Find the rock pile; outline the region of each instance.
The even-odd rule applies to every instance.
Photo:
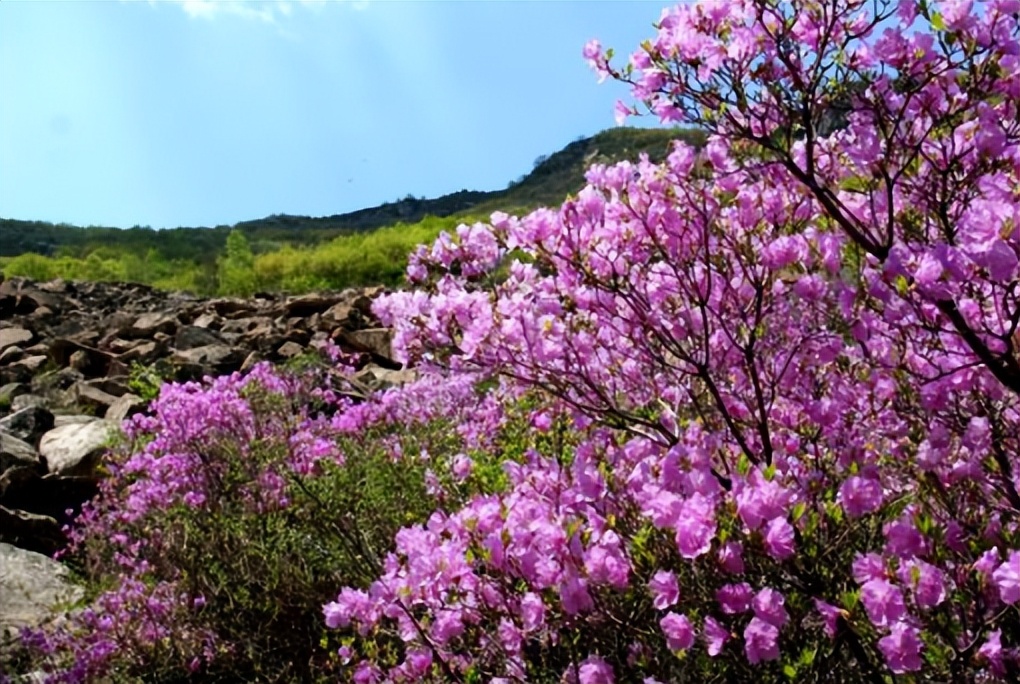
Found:
[[[186,294],[162,292],[143,285],[54,281],[45,283],[0,276],[0,543],[50,556],[66,543],[62,528],[97,491],[100,460],[123,419],[145,409],[144,389],[165,380],[188,380],[243,370],[262,360],[282,362],[307,353],[332,340],[345,352],[358,353],[364,362],[356,378],[365,391],[406,380],[409,373],[391,358],[389,330],[381,327],[370,311],[372,300],[384,291],[381,287],[297,296],[261,294],[249,299],[205,299]]]

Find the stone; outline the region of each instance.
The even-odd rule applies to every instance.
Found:
[[[22,328],[12,327],[14,328],[0,328],[0,351],[12,346],[25,346],[33,340],[34,334],[29,330]]]
[[[71,367],[89,378],[102,377],[110,374],[116,357],[112,354],[70,338],[60,338],[53,341],[50,346],[49,353],[55,364],[60,367]]]
[[[96,477],[41,475],[39,467],[20,466],[10,468],[0,475],[0,504],[12,510],[20,510],[53,518],[63,525],[69,522],[80,513],[83,504],[91,499],[98,493],[99,481]]]
[[[26,407],[14,412],[5,417],[0,419],[0,429],[10,435],[31,444],[37,443],[43,434],[54,427],[54,416],[50,411],[42,406],[37,405]]]
[[[39,445],[39,452],[50,473],[72,476],[89,476],[93,475],[116,429],[116,424],[105,420],[94,419],[88,422],[61,425],[43,435]]]
[[[21,347],[16,345],[12,345],[0,352],[0,365],[8,365],[21,360],[27,356],[26,351]]]
[[[316,294],[308,294],[293,298],[286,302],[283,309],[289,317],[305,317],[317,313],[322,313],[337,303],[340,298],[340,295]]]
[[[199,328],[203,328],[211,330],[219,330],[223,323],[219,316],[214,313],[204,313],[197,317],[194,321],[192,325]]]
[[[44,368],[48,361],[46,356],[38,355],[40,356],[30,356],[8,365],[0,369],[0,382],[5,384],[13,382],[29,382]]]
[[[181,326],[178,330],[173,341],[173,347],[178,350],[186,350],[206,346],[218,344],[222,344],[223,340],[220,336],[204,328],[196,326]]]
[[[151,337],[158,332],[170,335],[174,334],[178,326],[178,321],[176,316],[167,313],[155,312],[153,313],[145,313],[138,317],[126,334],[135,337]]]
[[[0,594],[5,598],[0,603],[0,633],[12,638],[23,628],[39,627],[51,621],[85,595],[83,589],[71,581],[69,570],[56,561],[42,554],[19,548],[8,543],[0,542]]]
[[[47,400],[43,397],[35,394],[21,394],[16,396],[11,403],[11,411],[14,412],[33,406],[44,406],[47,404]]]
[[[50,557],[66,544],[67,540],[61,529],[61,525],[53,517],[35,514],[19,510],[11,510],[0,505],[0,543],[6,543]]]
[[[246,356],[243,351],[221,344],[213,344],[175,352],[171,360],[176,364],[187,366],[200,366],[205,369],[211,374],[226,374],[238,371]]]
[[[276,352],[279,357],[289,359],[304,353],[305,349],[302,345],[289,341],[281,345]]]
[[[4,473],[9,469],[15,467],[23,467],[37,469],[42,463],[36,450],[31,444],[0,429],[0,473]]]
[[[94,386],[83,382],[75,385],[70,391],[72,402],[80,407],[94,409],[98,415],[104,413],[118,398]]]
[[[28,394],[32,391],[27,384],[14,382],[0,386],[0,408],[4,405],[10,405],[17,397]]]
[[[119,423],[131,416],[144,411],[147,403],[140,397],[134,394],[128,393],[117,398],[107,409],[104,417],[109,421],[113,421]]]

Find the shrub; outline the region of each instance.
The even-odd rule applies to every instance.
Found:
[[[664,121],[696,122],[711,133],[703,151],[678,143],[666,160],[591,167],[586,188],[560,208],[463,227],[414,254],[408,273],[418,289],[392,295],[376,305],[405,359],[439,361],[452,370],[496,374],[506,395],[532,387],[551,396],[532,415],[537,430],[568,430],[573,448],[534,450],[524,464],[507,464],[508,490],[449,506],[397,535],[395,559],[368,589],[346,588],[326,607],[326,624],[355,639],[345,652],[354,681],[893,681],[1012,681],[1020,672],[1020,266],[1020,142],[1017,2],[949,3],[774,2],[755,1],[680,6],[664,13],[656,35],[617,70],[595,41],[584,49],[596,71],[630,83],[635,97]],[[507,280],[493,285],[489,276],[515,248],[531,258],[509,264]],[[378,648],[389,639],[404,643],[403,651]],[[620,119],[638,110],[621,103]]]

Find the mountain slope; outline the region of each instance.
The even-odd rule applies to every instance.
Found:
[[[29,252],[52,256],[66,255],[82,258],[100,250],[129,251],[141,255],[153,248],[165,259],[183,259],[200,262],[213,260],[223,249],[227,235],[233,227],[245,233],[256,252],[270,251],[288,243],[296,246],[322,243],[339,235],[367,231],[399,223],[414,223],[429,215],[438,217],[487,215],[493,211],[523,212],[541,206],[555,206],[584,185],[584,171],[591,163],[611,163],[646,153],[655,160],[661,160],[667,153],[670,141],[680,138],[699,145],[705,137],[699,130],[614,128],[588,138],[580,138],[551,155],[540,157],[532,171],[500,191],[461,191],[430,199],[409,198],[351,212],[324,217],[278,215],[212,228],[177,228],[158,231],[140,227],[125,230],[102,227],[79,227],[63,224],[0,218],[0,256],[10,257]]]

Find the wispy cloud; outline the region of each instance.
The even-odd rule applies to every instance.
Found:
[[[230,16],[272,24],[276,23],[281,19],[292,15],[296,7],[314,10],[319,10],[331,0],[163,0],[179,5],[189,17],[208,20],[223,16]],[[346,4],[353,9],[360,10],[364,9],[370,4],[369,0],[354,0],[348,3],[343,0],[332,0],[332,4]],[[150,4],[155,4],[155,0],[150,0]]]

